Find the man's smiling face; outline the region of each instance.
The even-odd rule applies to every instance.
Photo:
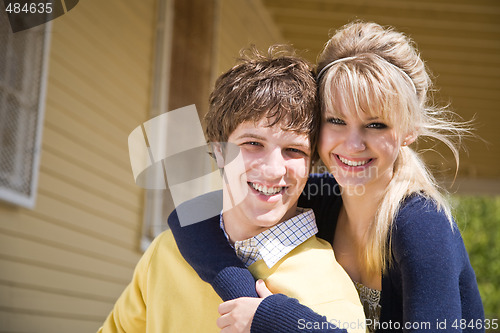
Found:
[[[267,229],[296,215],[297,201],[307,181],[311,160],[311,153],[309,135],[292,131],[284,131],[279,123],[269,127],[269,119],[263,118],[259,122],[247,121],[240,124],[230,135],[224,152],[215,150],[219,167],[224,168],[223,191],[224,195],[223,214],[226,229],[232,241],[247,239]]]

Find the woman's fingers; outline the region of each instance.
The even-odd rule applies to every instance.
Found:
[[[264,298],[268,296],[272,295],[272,293],[267,287],[265,283],[262,279],[258,279],[256,283],[256,290],[259,296],[259,297]]]
[[[219,305],[218,311],[221,316],[217,319],[217,325],[223,333],[249,333],[253,317],[262,299],[262,298],[243,297],[233,300],[227,301]]]
[[[236,305],[237,299],[233,300],[231,300],[221,303],[218,307],[218,311],[221,316],[231,311]]]
[[[223,329],[230,326],[232,324],[232,320],[230,318],[229,314],[224,314],[219,317],[216,322],[218,328]]]

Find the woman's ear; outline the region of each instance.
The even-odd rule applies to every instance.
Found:
[[[222,169],[225,165],[223,152],[222,149],[222,145],[219,143],[211,143],[214,155],[218,168]]]
[[[402,146],[408,146],[414,142],[417,139],[418,135],[416,132],[412,132],[407,135],[406,136],[403,140]]]

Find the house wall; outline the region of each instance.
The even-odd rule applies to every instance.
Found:
[[[247,47],[253,44],[260,50],[265,51],[271,45],[285,41],[281,33],[273,21],[267,10],[262,4],[260,0],[255,1],[235,0],[220,0],[220,5],[218,13],[218,17],[216,17],[217,33],[214,46],[215,50],[214,66],[215,70],[212,75],[212,81],[215,81],[216,77],[233,66],[242,48]]]
[[[140,254],[138,250],[142,212],[143,191],[135,185],[130,169],[127,144],[127,135],[148,117],[156,12],[156,1],[84,0],[65,15],[53,21],[52,27],[45,118],[43,130],[41,163],[36,206],[33,210],[18,208],[0,203],[0,330],[12,332],[89,332],[97,330],[117,296],[128,282]]]
[[[83,0],[69,13],[53,21],[52,25],[45,119],[43,128],[42,153],[36,207],[32,210],[0,204],[0,330],[5,331],[28,332],[92,332],[98,329],[108,314],[117,298],[131,278],[134,267],[141,255],[140,240],[143,217],[144,191],[135,185],[128,156],[127,138],[131,131],[149,118],[156,31],[157,1]],[[239,49],[252,43],[263,49],[282,39],[259,1],[221,0],[215,2],[213,51],[211,80],[233,65]]]

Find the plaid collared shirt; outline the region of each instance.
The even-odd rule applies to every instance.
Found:
[[[233,247],[237,255],[247,267],[259,260],[263,259],[267,266],[270,268],[296,247],[314,235],[318,232],[313,211],[310,209],[297,208],[299,214],[246,240],[236,241]],[[221,213],[220,218],[220,225],[229,241],[229,237],[225,231],[223,218]]]

